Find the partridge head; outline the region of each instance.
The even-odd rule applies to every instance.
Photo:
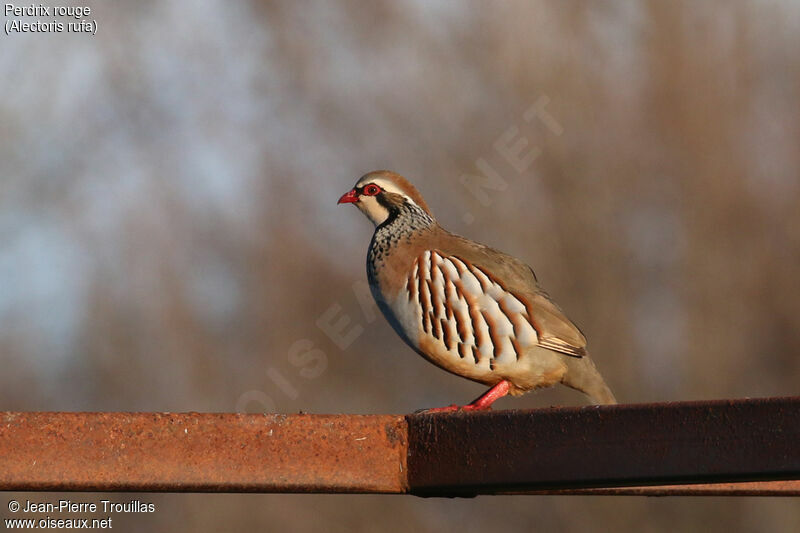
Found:
[[[531,268],[516,258],[449,232],[440,226],[417,189],[403,177],[390,171],[376,171],[365,175],[338,202],[354,204],[376,227],[367,254],[367,276],[372,293],[385,318],[407,344],[430,362],[452,373],[491,387],[485,394],[466,406],[450,406],[430,411],[461,409],[469,410],[488,409],[494,401],[507,394],[516,395],[560,383],[583,392],[596,404],[609,404],[617,402],[587,353],[585,337],[540,287]]]

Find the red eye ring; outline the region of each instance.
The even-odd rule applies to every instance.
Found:
[[[381,189],[378,185],[374,184],[369,184],[365,186],[363,190],[363,194],[369,196],[374,196],[380,193]]]

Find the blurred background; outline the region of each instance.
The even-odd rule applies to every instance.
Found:
[[[373,227],[356,209],[335,204],[360,175],[380,167],[398,171],[416,183],[444,227],[522,258],[534,267],[543,285],[587,335],[596,362],[621,402],[637,402],[796,395],[800,381],[800,105],[800,4],[790,0],[681,2],[429,1],[396,2],[89,2],[98,34],[0,34],[0,403],[0,410],[165,411],[395,413],[472,400],[484,387],[436,370],[401,343],[365,294],[365,254]],[[157,513],[119,518],[122,530],[436,530],[799,531],[800,506],[790,499],[654,499],[599,497],[483,497],[471,500],[424,500],[407,497],[275,495],[149,495]],[[498,409],[581,404],[582,395],[565,388],[500,401]],[[314,349],[313,364],[300,365],[296,354]],[[518,142],[524,162],[503,154]],[[485,187],[474,185],[481,174],[492,178]]]

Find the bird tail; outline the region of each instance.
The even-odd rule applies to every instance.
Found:
[[[594,363],[590,357],[587,355],[581,358],[567,357],[567,363],[568,369],[562,379],[562,383],[587,395],[593,404],[617,404],[617,400],[597,369]]]

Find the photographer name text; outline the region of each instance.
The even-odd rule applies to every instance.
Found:
[[[77,502],[63,499],[56,502],[40,501],[42,502],[27,500],[17,506],[17,511],[25,513],[94,513],[98,512],[105,513],[151,513],[155,512],[155,504],[137,500],[133,500],[126,502],[118,502],[107,500],[101,500],[98,502]],[[12,505],[9,510],[13,510]]]

